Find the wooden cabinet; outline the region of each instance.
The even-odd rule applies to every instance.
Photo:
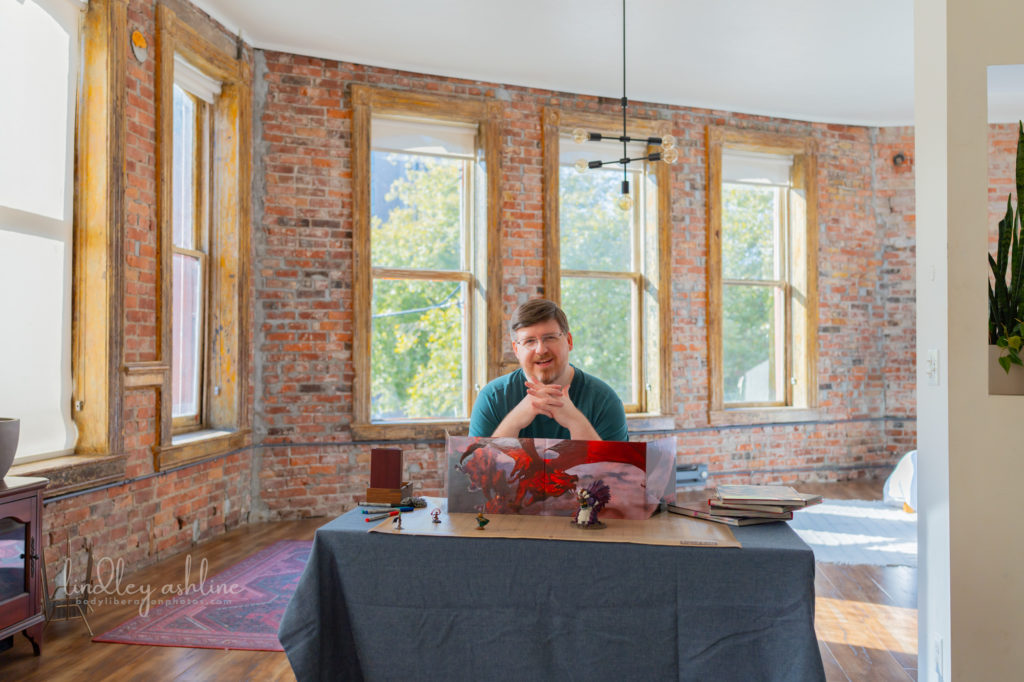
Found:
[[[39,656],[45,617],[42,611],[40,574],[42,494],[48,479],[9,476],[0,481],[0,640],[22,631],[30,641],[35,654]]]

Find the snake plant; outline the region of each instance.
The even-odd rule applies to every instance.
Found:
[[[1024,333],[1024,254],[1024,235],[1022,231],[1021,198],[1024,193],[1024,122],[1019,122],[1016,161],[1016,175],[1017,207],[1015,212],[1008,194],[1006,214],[998,225],[998,240],[996,256],[988,255],[992,276],[989,286],[989,343],[1002,348],[998,362],[1008,374],[1012,364],[1022,365],[1021,352]]]

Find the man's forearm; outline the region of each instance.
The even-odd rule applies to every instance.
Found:
[[[590,420],[586,418],[582,412],[577,411],[577,418],[573,419],[570,423],[561,425],[569,430],[569,437],[575,440],[600,440],[601,436],[597,432]]]
[[[586,418],[582,417],[576,422],[569,426],[570,436],[571,440],[602,440],[590,422]]]
[[[523,427],[519,426],[512,413],[509,413],[499,424],[491,435],[492,438],[517,438],[520,432]]]

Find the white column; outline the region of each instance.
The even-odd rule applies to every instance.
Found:
[[[1024,648],[1019,641],[1024,630],[1024,533],[1020,532],[1021,482],[1024,478],[1024,397],[989,396],[987,384],[987,163],[986,66],[1024,62],[1024,5],[996,0],[915,0],[915,169],[916,175],[919,522],[919,680],[1018,679],[1024,664]],[[939,350],[939,385],[930,384],[923,367],[930,348]]]

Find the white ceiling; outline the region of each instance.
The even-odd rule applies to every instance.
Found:
[[[633,100],[693,106],[814,121],[871,125],[911,125],[913,121],[913,0],[627,0],[627,96]],[[255,47],[404,70],[505,84],[612,97],[622,96],[622,0],[289,0],[192,0]]]

